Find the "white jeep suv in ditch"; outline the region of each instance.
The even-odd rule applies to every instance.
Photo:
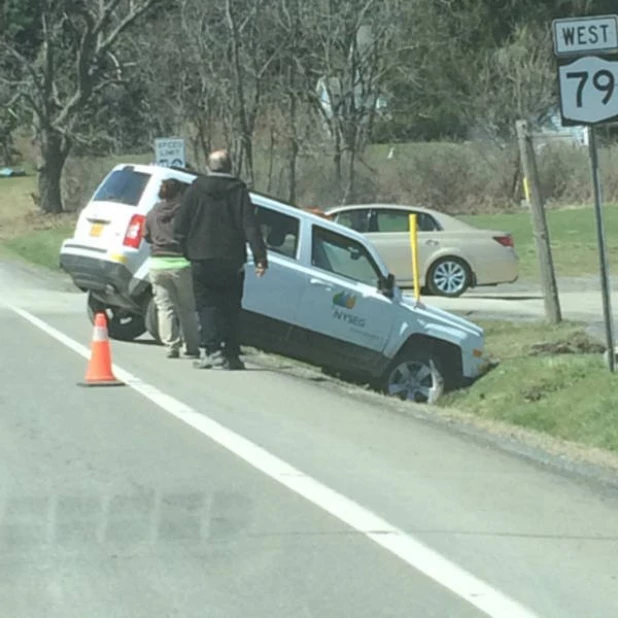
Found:
[[[373,245],[362,234],[262,194],[251,193],[268,247],[270,268],[264,278],[257,278],[252,267],[247,268],[243,309],[243,344],[295,358],[368,382],[392,396],[419,401],[434,401],[444,388],[455,388],[478,378],[486,368],[483,329],[464,319],[404,297]],[[156,202],[161,181],[172,177],[189,186],[199,174],[191,171],[146,165],[119,164],[108,174],[81,213],[73,236],[63,243],[59,262],[77,287],[88,294],[89,314],[103,309],[108,313],[110,337],[132,341],[147,330],[157,338],[156,312],[148,278],[149,249],[142,237],[146,214]]]

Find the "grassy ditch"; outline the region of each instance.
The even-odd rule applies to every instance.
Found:
[[[618,452],[618,390],[616,386],[616,377],[611,375],[604,364],[602,356],[603,346],[587,335],[583,327],[577,324],[564,324],[552,329],[541,323],[482,322],[486,330],[487,350],[499,362],[498,366],[469,389],[448,395],[440,404],[487,419],[496,420],[546,433],[558,438]]]
[[[42,225],[37,229],[25,232],[2,241],[2,247],[11,254],[34,264],[52,269],[58,269],[59,251],[63,241],[72,235],[75,223],[65,220],[63,221],[55,221],[47,225]]]

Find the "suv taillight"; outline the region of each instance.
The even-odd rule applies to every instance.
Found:
[[[512,236],[510,235],[506,235],[502,236],[496,236],[492,238],[502,245],[506,247],[510,247],[513,248],[514,246],[514,240]]]
[[[123,245],[131,248],[138,249],[141,243],[144,229],[145,220],[145,216],[136,214],[131,217],[124,239]]]

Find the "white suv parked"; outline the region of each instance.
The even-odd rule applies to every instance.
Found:
[[[471,322],[433,307],[418,305],[403,296],[372,243],[357,232],[253,191],[250,196],[256,208],[269,251],[269,271],[260,279],[247,267],[243,311],[242,343],[303,360],[368,382],[392,396],[419,401],[434,401],[445,386],[454,388],[478,378],[486,368],[483,330]],[[116,166],[101,184],[88,205],[82,210],[73,236],[61,245],[60,266],[69,273],[77,287],[88,293],[88,311],[107,310],[111,337],[127,340],[137,338],[147,330],[157,338],[156,312],[148,279],[149,247],[141,240],[146,213],[156,202],[161,181],[173,177],[189,186],[197,176],[196,172],[155,166],[123,164]]]

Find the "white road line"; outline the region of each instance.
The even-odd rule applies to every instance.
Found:
[[[114,364],[113,369],[117,378],[164,410],[203,434],[252,466],[370,539],[434,581],[493,618],[539,618],[538,615],[466,571],[427,546],[372,512],[307,475],[260,447],[208,417]],[[90,358],[89,349],[25,310],[7,305],[10,309],[35,326],[84,358]]]

